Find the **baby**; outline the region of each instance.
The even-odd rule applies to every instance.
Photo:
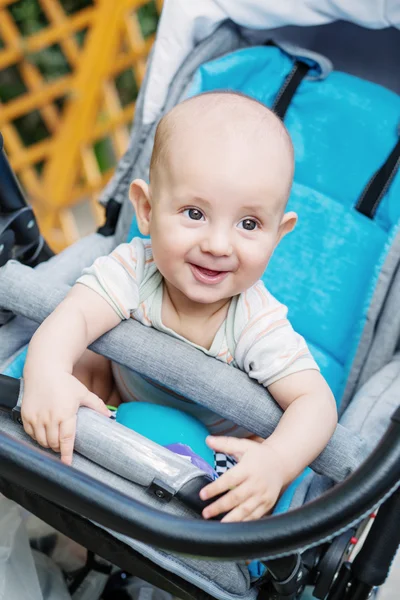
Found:
[[[62,461],[71,463],[78,407],[86,405],[104,414],[109,414],[103,400],[143,400],[179,406],[201,419],[213,435],[206,439],[213,451],[233,455],[239,462],[201,492],[202,500],[226,493],[203,510],[205,519],[227,512],[223,522],[259,519],[272,508],[284,488],[323,451],[335,428],[337,417],[334,399],[302,337],[294,332],[286,317],[288,310],[267,291],[260,279],[278,242],[296,226],[297,214],[285,211],[293,176],[293,150],[289,135],[280,120],[262,104],[250,98],[231,92],[212,92],[186,100],[171,110],[158,124],[150,168],[150,186],[142,180],[134,180],[129,189],[139,228],[151,241],[138,238],[120,246],[109,256],[100,258],[86,270],[66,298],[35,333],[30,344],[24,373],[25,387],[22,414],[25,430],[40,444],[61,453]],[[267,388],[284,412],[275,432],[265,441],[186,400],[157,389],[155,399],[151,399],[150,383],[114,364],[112,377],[108,361],[85,350],[95,339],[130,317],[193,345],[205,353],[242,370]]]

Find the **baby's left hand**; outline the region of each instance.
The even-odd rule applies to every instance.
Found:
[[[200,493],[201,500],[205,500],[220,494],[224,495],[204,509],[202,514],[205,520],[223,513],[227,513],[221,522],[229,522],[246,521],[259,519],[271,510],[276,502],[284,485],[288,483],[279,455],[266,443],[261,444],[252,440],[229,437],[217,437],[209,436],[206,443],[215,451],[232,455],[239,461],[237,465],[226,472],[217,480],[203,488]]]

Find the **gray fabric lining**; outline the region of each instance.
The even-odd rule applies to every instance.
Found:
[[[103,190],[100,200],[101,204],[106,205],[111,198],[121,203],[125,200],[124,190],[126,190],[130,182],[125,180],[130,176],[132,166],[135,162],[147,137],[149,127],[141,126],[143,107],[144,95],[143,91],[146,87],[151,69],[153,51],[151,51],[149,57],[145,76],[140,89],[140,92],[136,101],[135,108],[134,124],[132,128],[129,144],[125,153],[119,161],[113,176]]]
[[[387,363],[392,357],[400,336],[400,314],[398,309],[400,294],[400,275],[399,268],[400,246],[400,231],[395,238],[380,272],[368,312],[367,319],[347,383],[341,406],[341,413],[345,410],[356,390]]]
[[[382,437],[390,423],[390,418],[399,405],[400,373],[400,353],[394,356],[392,360],[359,389],[341,418],[340,423],[351,433],[355,433],[364,438],[370,440],[372,447],[376,446]],[[308,482],[302,482],[295,494],[291,508],[299,506],[318,497],[333,486],[332,479],[313,473],[307,478]]]
[[[327,77],[332,70],[333,66],[330,60],[321,54],[314,51],[302,48],[300,46],[284,41],[280,41],[278,44],[281,49],[288,54],[312,65],[318,65],[317,71],[319,72],[306,75],[306,79],[312,80],[323,79]]]
[[[400,313],[399,309],[400,287],[400,268],[397,269],[384,303],[376,325],[370,351],[360,375],[359,385],[364,384],[370,376],[374,374],[382,368],[390,359],[395,351],[398,347],[400,336]]]
[[[360,388],[341,418],[340,423],[349,431],[357,434],[371,441],[372,446],[375,447],[383,435],[389,424],[391,417],[398,405],[398,393],[400,386],[400,354],[396,354],[391,361]],[[318,497],[333,485],[332,480],[323,476],[311,474],[306,485],[301,484],[296,492],[292,506],[293,508],[301,505]]]

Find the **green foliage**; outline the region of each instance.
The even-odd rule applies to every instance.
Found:
[[[154,33],[155,33],[157,27],[158,19],[158,14],[154,0],[144,5],[137,11],[141,29],[142,34],[145,39]]]
[[[40,31],[48,25],[48,21],[42,9],[38,0],[18,0],[7,7],[22,37],[27,37]],[[25,58],[37,67],[46,81],[51,81],[69,73],[71,69],[60,45],[55,44]],[[26,92],[26,88],[17,67],[13,66],[0,71],[0,101],[5,103],[17,97]],[[39,112],[36,111],[15,121],[16,126],[24,142],[29,145],[46,137],[47,131]],[[116,86],[123,106],[136,98],[138,90],[132,71],[128,70],[120,74],[116,79]],[[156,31],[158,17],[154,0],[138,9],[138,15],[142,34],[146,38]],[[59,0],[68,16],[89,6],[94,6],[94,0]],[[86,30],[75,33],[77,42],[81,47],[84,42]],[[98,143],[103,150],[99,152],[99,159],[104,153],[104,144]],[[0,49],[5,45],[0,38]],[[62,107],[63,99],[58,102],[60,108]]]
[[[27,36],[37,32],[44,28],[48,23],[48,22],[37,0],[20,0],[8,6],[8,9],[22,35]]]

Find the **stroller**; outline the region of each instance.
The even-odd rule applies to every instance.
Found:
[[[101,199],[106,207],[106,224],[97,232],[54,257],[44,243],[3,155],[1,164],[0,279],[0,364],[2,372],[0,387],[0,492],[105,560],[184,600],[215,598],[219,600],[296,599],[311,591],[315,598],[334,600],[366,600],[385,580],[400,539],[400,411],[398,393],[400,384],[399,245],[400,144],[398,138],[400,80],[391,81],[400,47],[400,34],[395,28],[376,33],[335,19],[344,17],[369,27],[385,27],[378,19],[379,8],[374,2],[362,16],[325,10],[294,4],[291,20],[276,3],[210,1],[185,5],[184,0],[167,1],[147,74],[139,96],[130,145]],[[265,278],[270,291],[288,305],[294,327],[304,335],[339,403],[340,424],[326,449],[281,497],[273,515],[256,522],[229,524],[202,521],[199,491],[209,480],[204,472],[181,457],[130,430],[85,408],[79,410],[73,469],[62,464],[51,452],[40,449],[22,431],[19,407],[23,396],[22,371],[28,342],[40,322],[57,306],[86,265],[138,233],[126,192],[133,177],[147,177],[155,125],[162,114],[184,98],[207,90],[228,88],[244,92],[271,106],[287,125],[296,149],[296,175],[289,206],[299,213],[299,227],[274,255]],[[92,349],[181,395],[205,406],[262,437],[270,435],[282,414],[266,390],[237,370],[208,357],[190,346],[129,320],[95,342]],[[378,507],[378,512],[354,561],[347,560],[356,540]],[[250,558],[265,566],[257,577],[246,565]],[[358,47],[365,63],[361,71],[349,48]],[[342,69],[354,75],[333,71],[322,50]],[[85,573],[99,565],[89,559]],[[276,27],[289,24],[303,27]]]

